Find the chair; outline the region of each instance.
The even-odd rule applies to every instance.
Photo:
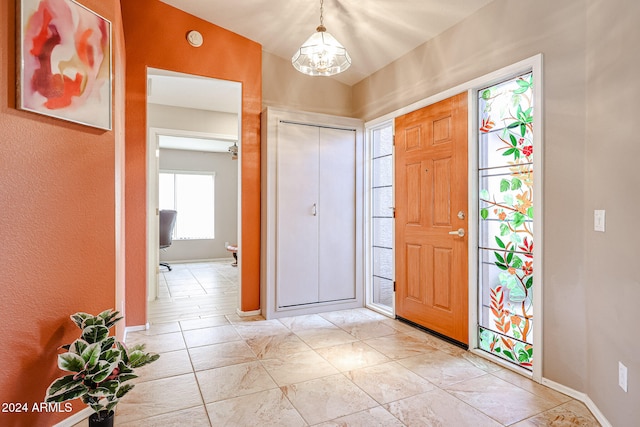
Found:
[[[228,245],[226,248],[227,251],[231,252],[235,260],[235,261],[232,265],[232,266],[237,267],[238,263],[238,258],[237,251],[238,253],[238,248],[237,244],[233,245]]]
[[[171,246],[172,242],[172,237],[177,215],[177,211],[173,210],[159,210],[159,249],[165,249]],[[172,270],[171,266],[167,263],[163,262],[159,262],[160,266],[167,267],[170,272]]]

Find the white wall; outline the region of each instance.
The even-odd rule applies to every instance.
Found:
[[[286,60],[267,52],[263,52],[262,68],[263,90],[262,97],[263,107],[280,107],[288,110],[307,111],[349,117],[353,111],[351,87],[336,80],[303,75],[292,67],[290,60]]]
[[[238,115],[234,114],[217,112],[186,108],[176,107],[154,104],[148,104],[148,126],[153,127],[171,129],[177,129],[211,133],[238,136]]]
[[[587,322],[580,326],[587,330],[587,347],[583,350],[588,356],[589,373],[587,393],[614,426],[631,426],[640,424],[640,344],[636,327],[640,289],[640,279],[634,267],[638,261],[640,229],[636,224],[640,207],[638,160],[640,156],[640,144],[638,140],[637,121],[640,114],[640,84],[638,78],[640,59],[638,44],[640,40],[640,2],[633,0],[588,0],[587,5],[587,49],[586,73],[588,88],[586,102],[587,114],[586,127],[587,131],[584,193],[585,197],[584,222],[586,263],[584,273],[587,290]],[[606,209],[605,233],[593,231],[593,213],[595,209]],[[628,393],[624,392],[617,384],[619,360],[628,367]]]
[[[237,215],[238,197],[237,184],[238,160],[232,160],[230,153],[214,153],[182,150],[160,149],[160,170],[196,171],[215,172],[215,239],[209,240],[174,240],[170,248],[160,251],[160,261],[182,261],[226,258],[231,256],[224,246],[225,242],[237,243]]]

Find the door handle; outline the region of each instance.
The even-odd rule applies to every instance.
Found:
[[[459,230],[449,232],[448,234],[451,235],[456,235],[460,237],[464,237],[465,235],[465,230],[462,228],[457,229]]]
[[[317,216],[317,203],[314,203],[313,206],[312,212],[313,216]]]

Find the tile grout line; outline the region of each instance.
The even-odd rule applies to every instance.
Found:
[[[179,320],[178,323],[184,344],[185,342],[185,347],[191,368],[193,376],[194,376],[202,404],[204,410],[210,427],[212,427],[211,420],[206,403],[204,397],[202,393],[202,388],[196,371],[193,362],[186,339],[184,335],[185,330],[183,328],[182,324]]]

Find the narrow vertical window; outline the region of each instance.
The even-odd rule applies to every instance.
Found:
[[[393,235],[393,162],[393,126],[390,122],[371,131],[371,228],[371,263],[372,267],[370,281],[371,286],[369,303],[373,304],[383,311],[391,313],[393,311],[394,297],[393,280],[394,276]]]
[[[533,258],[534,237],[533,162],[534,151],[533,138],[533,73],[528,73],[478,91],[479,155],[479,234],[478,238],[479,282],[479,314],[478,341],[481,349],[530,370],[533,366],[533,324],[534,308],[533,293],[534,281]]]

